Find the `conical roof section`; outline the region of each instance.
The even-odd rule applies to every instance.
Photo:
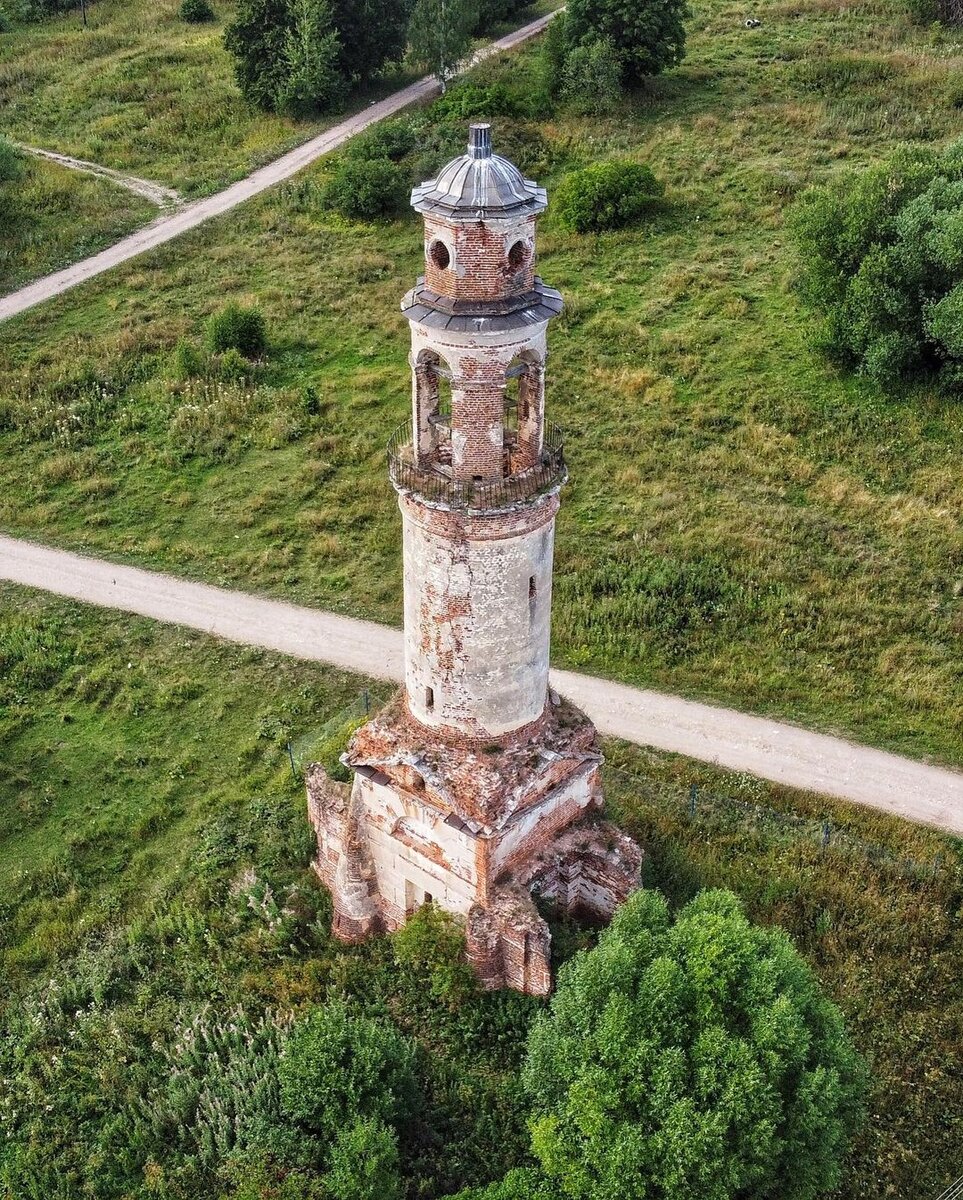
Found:
[[[542,212],[547,206],[546,190],[530,180],[526,180],[512,163],[492,152],[491,127],[487,124],[471,124],[467,152],[449,162],[435,179],[425,182],[412,190],[411,204],[418,212],[454,219],[479,219]]]

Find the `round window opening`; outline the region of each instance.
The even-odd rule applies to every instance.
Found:
[[[429,252],[431,260],[438,269],[443,270],[447,269],[450,264],[450,254],[446,245],[440,241],[436,241],[431,244]]]
[[[509,251],[508,258],[509,265],[513,270],[517,270],[524,266],[528,257],[527,245],[522,241],[518,241],[513,245]]]

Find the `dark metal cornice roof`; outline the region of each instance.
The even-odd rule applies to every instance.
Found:
[[[503,299],[480,301],[453,300],[424,286],[424,278],[419,278],[417,286],[406,294],[401,303],[402,313],[408,320],[428,328],[469,333],[503,332],[543,323],[560,313],[563,306],[561,294],[556,290],[547,286],[536,275],[533,289],[523,294]]]

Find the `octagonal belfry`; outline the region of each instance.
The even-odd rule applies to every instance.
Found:
[[[318,834],[317,871],[334,896],[334,933],[348,941],[398,926],[428,899],[466,920],[469,956],[483,984],[543,994],[550,989],[549,931],[533,902],[533,893],[564,908],[607,916],[638,884],[642,852],[626,835],[599,820],[601,756],[595,729],[582,713],[550,691],[548,675],[554,530],[560,490],[567,478],[561,434],[544,419],[547,323],[562,309],[561,297],[534,273],[536,217],[547,208],[546,192],[493,152],[489,125],[471,125],[468,150],[412,193],[412,206],[424,216],[425,272],[401,303],[411,328],[412,413],[388,444],[389,471],[402,514],[404,559],[405,687],[392,703],[355,734],[342,761],[355,772],[352,786],[333,783],[316,764],[308,773],[308,811]]]

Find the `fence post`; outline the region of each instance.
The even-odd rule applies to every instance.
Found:
[[[824,820],[822,832],[822,847],[824,850],[829,846],[831,835],[831,826],[829,822]]]
[[[690,785],[689,802],[689,816],[690,820],[694,820],[696,815],[696,805],[698,793],[698,785],[694,783]]]
[[[363,697],[365,716],[369,715],[370,711],[370,707],[369,692],[366,687],[363,692]]]
[[[292,775],[293,779],[298,783],[298,776],[296,771],[292,745],[290,741],[287,742],[287,747]]]

